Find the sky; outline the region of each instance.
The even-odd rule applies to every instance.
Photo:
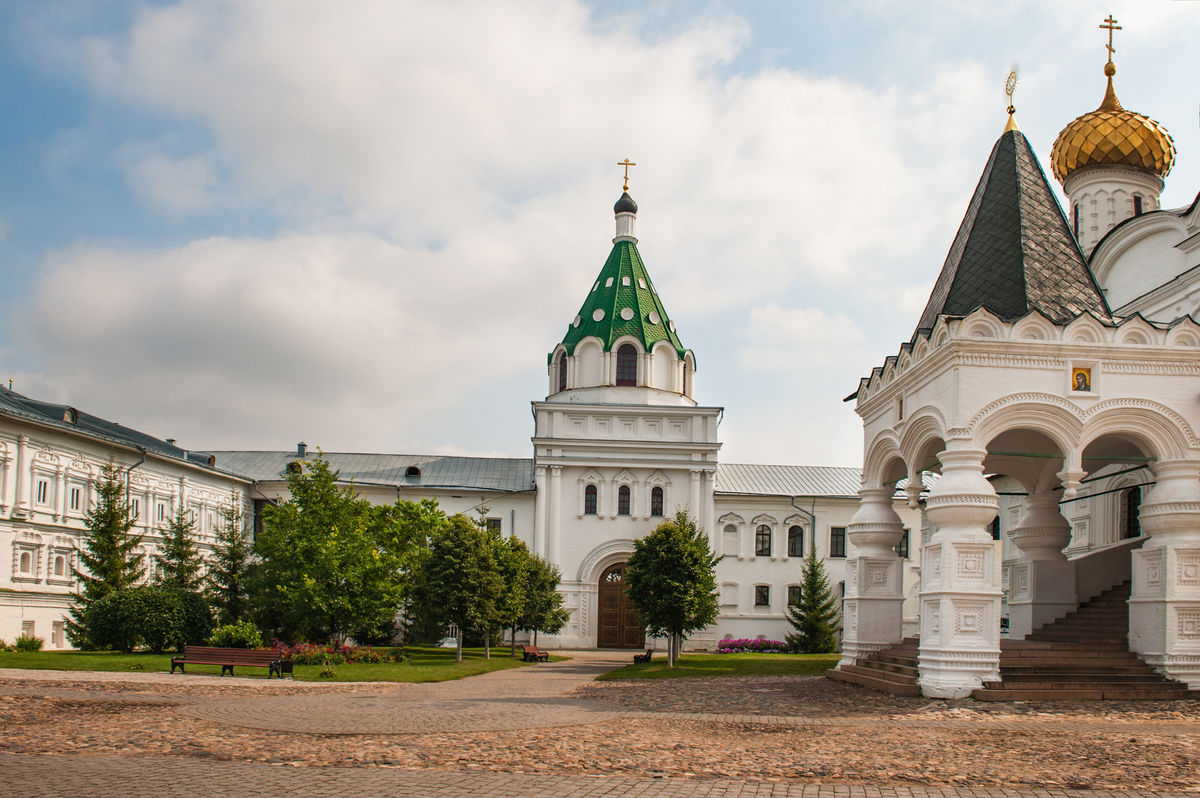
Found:
[[[369,0],[208,0],[204,2],[0,2],[0,275],[0,377],[28,396],[63,402],[194,449],[292,449],[299,440],[325,450],[530,457],[531,403],[548,393],[547,354],[560,341],[609,253],[624,158],[633,159],[629,191],[637,201],[639,249],[682,340],[697,356],[696,394],[702,404],[724,407],[721,461],[855,466],[862,461],[861,423],[844,396],[911,335],[989,154],[1006,121],[1005,76],[1017,65],[1016,118],[1046,170],[1057,131],[1104,97],[1105,15],[1116,16],[1116,89],[1125,107],[1151,115],[1170,130],[1180,154],[1162,197],[1165,208],[1189,205],[1200,188],[1200,136],[1193,52],[1200,1],[1112,0],[1103,8],[1083,0],[756,2],[656,0],[485,2]]]

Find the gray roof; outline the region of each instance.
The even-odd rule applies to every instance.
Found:
[[[719,493],[782,496],[836,496],[857,497],[861,484],[861,469],[845,467],[740,464],[718,464],[715,490]]]
[[[341,479],[359,484],[515,492],[530,491],[534,489],[533,460],[526,458],[502,458],[362,453],[338,453],[324,452],[320,454],[339,475]],[[214,451],[217,462],[234,471],[257,481],[283,480],[287,464],[300,458],[295,451]],[[405,476],[410,468],[419,469],[419,475]],[[310,452],[308,457],[313,459],[317,455]]]
[[[0,415],[32,421],[68,432],[105,442],[145,451],[163,457],[181,460],[193,465],[208,468],[208,454],[188,451],[147,434],[95,416],[79,410],[73,406],[32,399],[7,388],[0,387]],[[223,467],[211,470],[229,471]]]
[[[1003,319],[1017,319],[1036,309],[1055,323],[1064,323],[1088,311],[1105,321],[1112,320],[1107,304],[1095,282],[1042,169],[1024,135],[1015,130],[1004,132],[995,145],[916,329],[932,329],[939,315],[964,316],[983,306]]]
[[[534,464],[532,459],[390,454],[323,452],[323,456],[344,480],[363,485],[407,486],[429,488],[521,492],[534,490]],[[781,496],[857,496],[861,481],[861,469],[845,467],[733,464],[718,464],[716,487],[717,493]],[[299,458],[294,451],[213,451],[218,463],[235,472],[258,481],[283,480],[287,464]],[[420,476],[405,476],[411,466],[420,470]]]

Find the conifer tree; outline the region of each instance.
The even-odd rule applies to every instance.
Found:
[[[163,553],[160,561],[163,573],[159,581],[163,584],[188,592],[197,592],[202,584],[201,575],[202,561],[194,539],[195,522],[180,501],[180,505],[165,529],[160,530],[163,538]]]
[[[207,579],[207,593],[220,625],[228,625],[247,618],[250,609],[247,586],[251,564],[251,544],[245,528],[237,494],[231,493],[230,502],[221,508],[219,525],[215,535],[214,549]]]
[[[85,531],[78,559],[80,567],[71,567],[81,589],[74,600],[66,626],[66,633],[77,647],[88,647],[86,616],[88,608],[107,595],[133,587],[143,574],[144,566],[136,552],[142,537],[131,532],[134,526],[125,494],[125,481],[119,467],[111,459],[102,469],[99,481],[95,485],[96,497],[85,517]]]
[[[787,635],[787,641],[794,650],[800,653],[827,653],[836,651],[836,630],[839,613],[836,599],[834,598],[822,563],[811,548],[803,566],[800,602],[787,606],[787,618],[797,632]]]

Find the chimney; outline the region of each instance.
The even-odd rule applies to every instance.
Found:
[[[307,445],[304,441],[297,444],[297,456],[301,458],[306,457]]]

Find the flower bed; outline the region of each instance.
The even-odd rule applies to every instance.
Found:
[[[368,646],[345,646],[298,643],[290,647],[276,640],[273,647],[281,652],[285,658],[290,659],[296,664],[304,665],[345,664],[343,663],[360,664],[392,663],[406,661],[402,648],[394,647],[377,648]]]
[[[783,641],[762,639],[725,639],[718,642],[718,653],[789,653],[790,649],[787,643]]]

